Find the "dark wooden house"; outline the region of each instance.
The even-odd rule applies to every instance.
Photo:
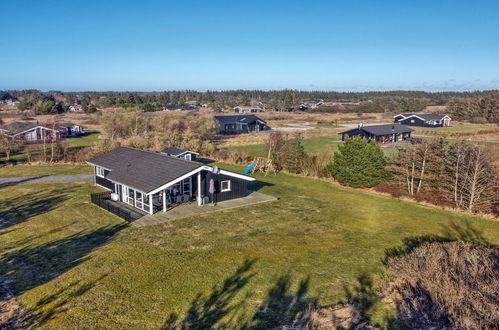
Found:
[[[196,161],[197,157],[199,154],[195,152],[187,150],[176,148],[168,148],[161,152],[162,153],[170,156],[178,158],[182,158],[188,160]]]
[[[225,135],[233,134],[250,133],[254,133],[263,131],[267,131],[271,129],[267,124],[267,122],[257,116],[253,115],[229,115],[225,116],[215,116],[214,118],[218,125],[218,133]]]
[[[43,125],[38,123],[28,122],[14,122],[9,124],[3,125],[0,126],[0,134],[4,134],[9,136],[13,138],[21,140],[27,143],[48,143],[56,141],[60,141],[64,136],[61,132],[58,127],[51,125]]]
[[[166,212],[172,204],[185,203],[195,200],[198,205],[244,197],[247,193],[247,183],[256,180],[251,177],[200,163],[160,153],[156,153],[127,147],[121,147],[90,159],[87,163],[94,167],[95,184],[112,192],[112,197],[115,201],[127,204],[150,214],[161,210]]]
[[[382,143],[397,142],[397,141],[410,140],[411,138],[411,132],[415,130],[408,127],[398,124],[393,124],[373,125],[365,126],[361,124],[356,128],[352,129],[340,133],[343,142],[347,137],[353,137],[358,136],[372,140]]]
[[[403,113],[393,117],[395,123],[411,126],[436,127],[441,127],[450,126],[451,119],[449,116],[440,114],[427,114],[407,113]]]

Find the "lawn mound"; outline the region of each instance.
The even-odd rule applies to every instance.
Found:
[[[424,244],[406,255],[399,256],[389,259],[387,263],[387,273],[390,279],[385,286],[384,295],[396,305],[400,320],[412,328],[429,329],[427,328],[442,329],[448,328],[457,329],[491,329],[496,327],[499,322],[499,249],[474,243],[454,242],[435,242]]]
[[[25,328],[25,323],[23,320],[25,315],[22,311],[22,309],[19,303],[8,287],[7,283],[4,279],[0,278],[0,329],[20,329]]]

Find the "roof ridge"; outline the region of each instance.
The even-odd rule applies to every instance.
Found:
[[[125,148],[134,150],[139,151],[145,152],[163,157],[168,157],[181,161],[188,162],[194,164],[201,165],[205,165],[203,163],[185,159],[172,156],[158,152],[151,151],[128,146],[120,146],[120,148]]]

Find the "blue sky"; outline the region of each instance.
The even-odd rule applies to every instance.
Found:
[[[178,89],[214,90],[227,89],[274,89],[333,90],[346,91],[412,89],[433,91],[450,90],[499,89],[499,1],[402,1],[271,1],[154,1],[150,0],[132,1],[79,1],[2,1],[1,7],[0,30],[4,38],[0,50],[0,89],[28,89],[77,91],[84,90],[133,90],[144,91]]]

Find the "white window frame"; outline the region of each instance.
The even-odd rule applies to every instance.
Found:
[[[189,153],[185,155],[184,154],[184,159],[188,160],[192,160],[191,154]]]
[[[224,192],[231,191],[231,181],[229,180],[223,180],[225,181],[221,181],[220,184],[221,192]],[[223,187],[224,183],[227,183],[228,185],[228,187],[224,189]]]
[[[104,173],[104,168],[96,166],[96,176],[99,177],[104,178],[105,172]]]

